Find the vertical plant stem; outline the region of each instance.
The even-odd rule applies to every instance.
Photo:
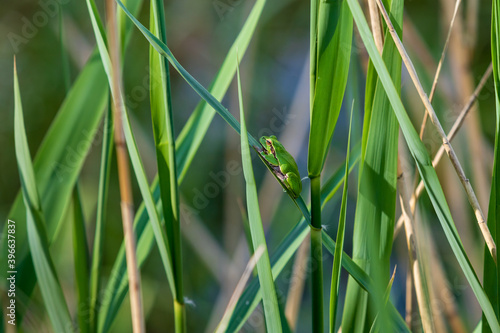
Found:
[[[382,54],[383,46],[383,36],[380,18],[378,9],[376,4],[374,0],[368,0],[368,4],[370,17],[370,21],[375,43],[378,50],[380,54]]]
[[[408,327],[411,329],[412,328],[413,300],[413,284],[411,271],[411,267],[409,265],[407,269],[406,286],[405,311],[405,321]]]
[[[119,184],[120,189],[122,218],[126,252],[127,270],[129,278],[129,285],[131,310],[133,330],[134,333],[140,333],[145,332],[145,326],[142,306],[140,277],[137,264],[136,249],[136,244],[133,227],[134,216],[132,191],[130,179],[130,173],[128,156],[123,129],[122,120],[124,111],[124,106],[121,102],[121,89],[120,40],[117,29],[116,6],[114,0],[106,0],[108,24],[109,51],[112,67],[112,80],[111,85],[112,89],[115,127],[114,138],[116,149]]]
[[[321,208],[321,198],[320,177],[311,178],[311,255],[312,275],[311,279],[312,287],[312,333],[323,333],[324,329],[323,318],[323,266],[322,243]]]

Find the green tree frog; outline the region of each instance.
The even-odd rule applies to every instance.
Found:
[[[286,150],[281,143],[277,140],[276,136],[264,136],[259,139],[263,149],[260,152],[262,156],[273,170],[276,176],[280,179],[287,189],[293,196],[295,198],[299,197],[302,190],[302,185],[300,176],[297,165],[293,157]]]

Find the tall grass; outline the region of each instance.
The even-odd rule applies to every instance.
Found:
[[[140,15],[141,0],[107,0],[105,20],[99,13],[102,3],[88,0],[85,19],[89,21],[97,46],[71,87],[65,46],[69,39],[59,18],[66,97],[33,159],[30,152],[25,120],[20,85],[37,68],[24,67],[19,78],[15,62],[13,84],[15,153],[21,187],[7,217],[15,223],[15,252],[8,221],[1,239],[2,256],[15,253],[16,292],[42,308],[36,311],[23,305],[16,308],[16,326],[22,331],[30,331],[33,312],[43,317],[39,328],[57,332],[164,331],[186,332],[213,329],[204,325],[208,317],[201,308],[214,310],[218,332],[238,332],[258,325],[270,332],[308,331],[381,332],[439,331],[456,328],[456,310],[448,311],[446,319],[435,308],[436,286],[431,270],[437,264],[447,271],[435,277],[460,276],[470,296],[447,298],[454,309],[475,303],[484,315],[478,323],[475,315],[466,318],[467,327],[486,332],[499,332],[499,270],[496,261],[496,243],[499,239],[498,214],[498,156],[500,113],[498,68],[499,2],[492,1],[491,39],[496,115],[491,187],[487,221],[476,195],[477,188],[468,180],[469,164],[459,146],[450,144],[490,74],[489,68],[447,137],[442,126],[443,114],[437,106],[447,102],[436,79],[447,75],[444,62],[438,65],[431,94],[439,99],[433,106],[424,91],[422,68],[429,67],[410,52],[414,45],[401,42],[406,19],[403,0],[370,0],[365,12],[357,0],[310,1],[310,15],[299,14],[309,23],[309,107],[309,132],[307,150],[296,155],[304,190],[300,195],[291,191],[284,173],[285,152],[275,151],[276,165],[264,157],[256,132],[271,135],[255,126],[258,115],[253,107],[260,85],[250,86],[252,72],[239,69],[252,64],[257,72],[266,66],[257,46],[268,38],[261,30],[287,10],[287,2],[278,5],[259,0],[245,6],[242,28],[234,32],[231,45],[213,44],[226,50],[218,68],[201,68],[216,75],[207,87],[199,68],[188,67],[185,55],[170,42],[180,31],[169,22],[173,7],[157,0],[150,0],[148,15]],[[195,252],[224,251],[220,241],[223,233],[208,209],[194,214],[208,225],[200,234],[211,242],[189,242],[197,248],[194,252],[182,241],[196,200],[187,201],[189,187],[209,188],[199,177],[209,172],[223,191],[229,191],[225,180],[235,176],[245,187],[230,197],[245,197],[248,225],[236,236],[249,245],[227,251],[227,279],[212,279],[201,273],[221,266],[207,260],[201,264]],[[132,37],[135,54],[144,54],[148,61],[148,119],[151,125],[145,132],[126,99],[125,80],[131,68],[128,45]],[[477,230],[477,238],[463,233],[446,192],[449,185],[433,167],[446,151],[470,205],[468,224]],[[218,162],[225,158],[212,139],[210,126],[225,126],[240,135],[237,166],[243,168],[232,176],[210,169],[206,151]],[[92,143],[83,144],[83,133],[95,138],[101,131],[102,143],[93,195],[89,196],[85,168]],[[433,161],[424,136],[417,134],[414,110],[423,108],[430,119],[442,147]],[[307,275],[310,283],[293,298],[299,303],[298,320],[286,318],[284,290]],[[60,243],[71,244],[74,283],[62,279],[62,256],[53,249]],[[261,190],[261,175],[269,170],[274,177],[273,186],[283,191],[285,200],[279,201]],[[290,263],[306,238],[310,235],[310,258],[297,257],[294,270],[305,269],[305,274],[290,275]],[[201,101],[186,117],[186,103],[178,93],[177,84]],[[221,295],[227,311],[218,313],[213,300],[216,291],[235,289],[234,293]],[[485,245],[483,282],[477,275],[475,253]],[[261,213],[265,201],[279,208],[269,224]],[[220,16],[238,9],[220,1],[213,4]],[[124,223],[118,244],[112,242],[115,219]],[[225,98],[231,99],[231,82],[235,85],[237,105],[227,104]],[[449,37],[453,38],[453,18],[441,56],[444,61]],[[404,227],[406,246],[398,245],[397,234]],[[2,259],[2,281],[12,271]],[[411,314],[402,318],[404,294]],[[72,228],[69,239],[63,231],[69,216]],[[120,196],[121,215],[111,208]],[[3,306],[3,325],[10,330],[7,313]],[[144,140],[154,148],[150,153],[141,149]],[[409,265],[406,290],[400,286]],[[344,125],[352,104],[348,131]],[[429,258],[437,245],[441,254]],[[398,211],[402,211],[401,223],[395,224]],[[403,64],[411,79],[402,77]],[[460,2],[456,3],[455,15],[460,15]],[[426,194],[418,205],[417,200],[425,188]],[[428,237],[429,227],[438,238]],[[158,173],[152,181],[150,169]],[[37,87],[22,85],[28,91]]]

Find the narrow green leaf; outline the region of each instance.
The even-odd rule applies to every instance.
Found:
[[[97,323],[99,314],[98,307],[98,300],[101,283],[101,262],[104,249],[104,235],[106,216],[106,201],[108,192],[109,180],[114,142],[113,139],[114,134],[113,127],[113,114],[111,106],[111,101],[108,101],[108,111],[104,123],[103,139],[101,155],[101,160],[99,178],[96,220],[90,278],[90,323],[92,332],[96,332]]]
[[[75,187],[73,194],[73,245],[75,272],[75,276],[77,291],[77,309],[78,327],[80,332],[90,332],[90,326],[88,308],[89,310],[89,256],[85,225],[82,206],[78,186]]]
[[[360,178],[353,236],[353,258],[375,281],[379,285],[379,289],[383,289],[388,283],[390,271],[390,255],[392,251],[392,237],[394,230],[394,225],[396,206],[396,186],[399,128],[398,123],[384,88],[372,68],[367,78],[366,99],[366,109],[372,109],[365,113],[364,130],[362,163],[360,165]],[[371,327],[375,315],[382,310],[376,308],[381,304],[380,300],[367,298],[357,283],[349,282],[346,294],[346,304],[343,315],[342,326],[344,330],[360,332]],[[382,56],[383,60],[399,93],[401,77],[401,59],[394,43],[386,30]],[[403,19],[403,0],[392,0],[390,8],[391,16],[399,29],[398,34],[402,34],[401,30]],[[370,307],[370,302],[376,307]]]
[[[156,152],[160,193],[163,210],[162,209],[170,251],[175,291],[175,322],[176,332],[186,332],[185,309],[183,291],[183,283],[180,228],[179,203],[176,163],[175,144],[171,98],[169,65],[167,60],[158,53],[150,45],[150,100],[153,129]],[[150,20],[151,30],[162,42],[166,43],[166,30],[163,6],[163,0],[152,0],[150,7]]]
[[[490,231],[496,244],[499,244],[500,236],[500,144],[500,71],[499,67],[500,63],[500,24],[499,20],[500,12],[500,4],[498,0],[493,0],[492,5],[491,36],[491,46],[495,95],[496,117],[496,125],[493,172],[488,211],[487,224]],[[493,307],[497,320],[500,318],[500,267],[493,260],[487,247],[485,246],[483,283],[485,291]],[[481,331],[485,333],[492,331],[487,321],[486,314],[483,312],[483,323]]]
[[[47,312],[55,332],[64,332],[73,330],[71,318],[64,297],[52,260],[49,253],[49,245],[41,204],[36,185],[35,174],[32,163],[26,136],[17,73],[14,64],[14,89],[15,111],[14,123],[15,137],[15,149],[21,184],[22,195],[26,209],[28,243],[37,279]],[[18,274],[14,272],[10,273],[16,267],[9,267],[7,274],[15,280]],[[17,236],[17,227],[20,223],[17,221],[13,220],[14,224],[8,221],[8,225],[14,225],[15,235]],[[7,241],[8,244],[17,244],[17,237],[15,242]],[[15,238],[8,237],[8,241]],[[11,232],[6,233],[12,236]]]
[[[480,305],[493,332],[500,332],[500,328],[494,311],[491,304],[476,275],[468,259],[453,221],[449,208],[438,178],[425,147],[421,141],[410,120],[400,99],[386,67],[380,55],[377,50],[364,15],[357,0],[347,0],[359,32],[365,46],[383,85],[398,120],[407,144],[416,164],[432,204],[440,221],[447,239],[460,266]]]
[[[249,223],[254,251],[261,247],[265,250],[256,265],[258,273],[259,280],[263,293],[262,299],[266,323],[267,331],[273,333],[281,333],[282,329],[277,297],[266,242],[264,231],[261,219],[256,186],[254,177],[246,127],[243,105],[239,69],[237,65],[238,95],[239,99],[241,130],[242,164],[246,185],[247,207]]]
[[[349,165],[350,144],[351,140],[352,118],[354,103],[353,103],[351,111],[349,132],[345,166],[345,174],[341,208],[337,232],[332,271],[330,298],[330,332],[335,332],[336,314],[337,310],[339,285],[341,269],[341,263],[343,251],[346,218],[347,200],[348,185]]]
[[[320,1],[318,5],[317,32],[317,49],[315,54],[311,53],[311,59],[317,57],[316,66],[314,96],[311,112],[311,124],[309,140],[308,167],[309,177],[316,177],[320,175],[334,131],[342,103],[347,81],[351,52],[353,24],[352,16],[345,0],[332,2]]]

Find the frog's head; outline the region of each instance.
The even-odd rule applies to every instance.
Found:
[[[267,149],[274,146],[274,142],[278,141],[277,140],[276,136],[272,135],[273,136],[262,136],[259,140],[264,149]]]

